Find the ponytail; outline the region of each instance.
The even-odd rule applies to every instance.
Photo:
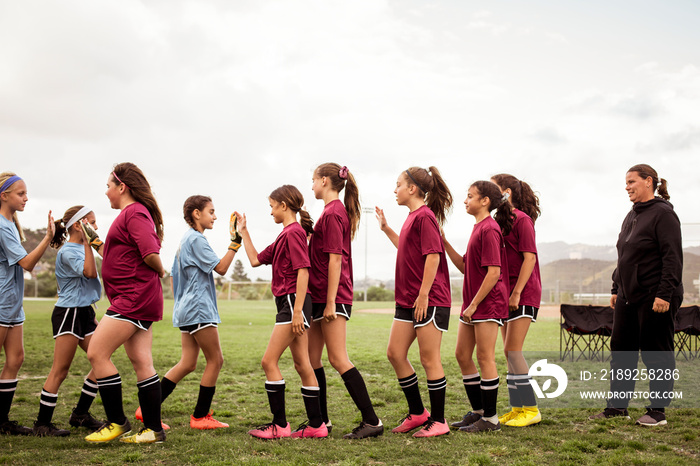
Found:
[[[330,180],[332,189],[339,193],[341,190],[345,189],[344,204],[349,219],[351,238],[353,240],[359,227],[361,212],[361,207],[359,199],[359,191],[354,176],[347,168],[336,163],[325,163],[318,166],[314,172],[320,177],[326,177]]]
[[[667,187],[667,182],[664,178],[659,178],[658,173],[652,167],[647,164],[637,164],[629,169],[627,172],[636,172],[643,179],[651,177],[652,181],[653,190],[658,192],[658,196],[668,201],[670,198]]]
[[[149,183],[142,171],[133,163],[126,162],[115,165],[112,175],[113,182],[118,185],[124,184],[135,200],[143,205],[148,211],[154,223],[157,236],[162,241],[164,237],[163,217]]]
[[[272,192],[269,196],[269,198],[279,203],[284,202],[290,210],[291,210],[295,213],[299,213],[301,225],[308,235],[313,234],[313,221],[307,211],[303,209],[304,199],[302,194],[295,186],[289,185],[283,185]]]
[[[514,222],[514,217],[511,205],[506,194],[502,194],[498,185],[490,181],[477,181],[470,186],[476,189],[481,197],[487,197],[489,200],[489,212],[496,210],[494,218],[501,229],[503,235],[507,236],[512,230]]]
[[[660,182],[657,189],[659,196],[666,200],[670,200],[670,196],[667,189],[667,182],[664,178],[660,178]]]
[[[16,227],[20,238],[20,242],[25,242],[26,238],[24,234],[16,212],[13,212],[12,220]],[[4,187],[4,184],[14,176],[17,174],[10,172],[4,172],[0,174],[0,187]],[[2,192],[12,192],[13,188],[11,185]]]
[[[436,166],[430,166],[427,170],[419,167],[410,167],[405,173],[408,184],[416,186],[425,197],[425,203],[435,215],[438,222],[441,226],[445,223],[447,215],[450,211],[452,207],[453,199],[450,191]]]
[[[50,246],[55,249],[59,249],[65,242],[68,236],[67,231],[66,224],[85,206],[80,205],[74,206],[65,211],[63,217],[58,219],[54,221],[55,227],[55,232],[53,237],[50,243]]]
[[[498,174],[490,178],[504,191],[510,188],[511,192],[510,202],[513,206],[526,214],[535,222],[541,214],[539,203],[539,199],[530,186],[525,182],[520,180],[514,176],[509,174]]]

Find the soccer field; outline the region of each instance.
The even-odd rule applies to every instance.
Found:
[[[197,370],[182,381],[163,406],[163,420],[171,426],[165,443],[154,445],[129,445],[118,442],[102,445],[87,444],[83,439],[88,431],[72,429],[68,438],[0,437],[0,464],[269,464],[471,464],[697,464],[700,460],[700,409],[669,409],[669,426],[645,429],[634,425],[634,420],[586,421],[587,416],[602,409],[604,403],[592,401],[589,409],[543,410],[543,423],[527,428],[504,428],[498,433],[476,435],[454,432],[446,436],[424,440],[389,432],[406,412],[406,403],[385,353],[392,315],[355,312],[348,326],[348,350],[351,359],[362,373],[377,411],[387,430],[381,438],[356,441],[341,438],[361,421],[339,375],[326,363],[330,416],[334,429],[329,439],[289,439],[265,442],[249,437],[246,431],[271,419],[264,387],[265,376],[259,364],[273,325],[275,312],[273,301],[220,301],[221,324],[219,328],[225,360],[212,407],[216,418],[231,425],[229,429],[198,431],[189,428],[189,417],[196,401],[204,360],[201,354]],[[53,348],[50,318],[53,301],[25,301],[25,359],[10,418],[29,426],[37,416],[40,390],[51,365]],[[442,357],[448,382],[446,414],[448,421],[458,420],[468,409],[454,353],[457,319],[453,316],[442,346]],[[180,333],[170,324],[172,301],[166,301],[165,321],[155,324],[153,352],[156,369],[161,377],[180,359]],[[69,375],[61,388],[53,422],[68,429],[68,419],[90,364],[79,349]],[[287,385],[287,417],[293,428],[306,419],[298,379],[287,351],[280,362]],[[525,350],[559,350],[559,320],[541,319],[531,327]],[[132,417],[137,405],[135,374],[122,348],[113,357],[123,379],[125,411],[135,429],[142,425]],[[509,409],[505,380],[505,362],[500,341],[497,350],[501,386],[499,390],[499,415]],[[420,379],[424,403],[429,406],[425,380],[415,344],[409,355]],[[105,417],[99,395],[91,411],[98,418]],[[378,307],[377,303],[359,303],[354,308]],[[106,309],[106,301],[101,301],[98,316]],[[642,414],[641,409],[634,409],[633,418]]]

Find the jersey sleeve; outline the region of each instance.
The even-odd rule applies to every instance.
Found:
[[[0,225],[0,244],[3,248],[9,264],[11,266],[15,265],[27,255],[26,251],[22,246],[20,241],[18,238],[16,228],[14,223]],[[15,231],[11,230],[15,227]]]
[[[219,263],[220,259],[211,247],[205,236],[197,236],[192,244],[192,259],[195,265],[205,273],[211,273]]]
[[[537,254],[536,240],[535,233],[534,224],[531,218],[526,215],[516,224],[518,239],[518,252],[525,252]]]
[[[153,221],[144,212],[136,211],[131,217],[127,219],[127,229],[130,235],[134,239],[142,259],[151,254],[158,254],[160,251],[160,240],[156,234]]]
[[[287,246],[289,254],[289,259],[293,270],[297,270],[303,268],[310,268],[310,261],[308,253],[308,248],[305,234],[303,230],[296,230],[287,236]]]
[[[76,250],[72,248],[62,251],[59,259],[64,268],[64,272],[67,272],[69,278],[83,277],[84,267],[85,258],[84,254],[81,254]]]
[[[489,229],[483,232],[481,248],[480,267],[496,266],[501,267],[501,249],[502,245],[500,233],[494,229]]]
[[[324,243],[322,249],[323,253],[342,254],[343,250],[343,225],[340,218],[336,215],[328,215],[323,218],[324,225],[323,234]]]
[[[429,254],[440,253],[444,252],[444,247],[437,221],[425,215],[420,221],[420,231],[421,253],[424,256]]]
[[[257,257],[258,261],[262,264],[268,265],[272,263],[274,252],[275,242],[264,249],[264,250],[258,253]]]

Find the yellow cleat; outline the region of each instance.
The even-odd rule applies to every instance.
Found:
[[[149,428],[143,428],[136,434],[120,438],[120,441],[126,443],[161,443],[165,441],[166,436],[164,430],[156,432]]]
[[[536,424],[542,421],[541,414],[536,406],[532,407],[523,407],[523,411],[515,418],[507,422],[506,421],[506,425],[512,427],[524,427]]]
[[[131,429],[130,423],[127,419],[124,424],[120,425],[115,423],[106,423],[96,431],[85,437],[86,441],[95,443],[108,442],[122,436],[130,433]]]
[[[513,407],[511,411],[503,415],[498,418],[499,422],[499,423],[504,424],[509,421],[514,419],[523,411],[523,407]]]

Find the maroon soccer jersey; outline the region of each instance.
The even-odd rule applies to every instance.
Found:
[[[307,246],[306,232],[298,222],[292,222],[284,228],[273,243],[259,253],[257,257],[261,264],[272,264],[272,277],[271,288],[273,295],[277,297],[296,293],[297,279],[298,270],[302,268],[309,268],[310,264]]]
[[[399,307],[412,308],[418,296],[423,278],[426,255],[436,253],[440,255],[440,261],[434,281],[429,293],[429,306],[451,307],[451,296],[449,275],[444,246],[441,236],[439,226],[434,214],[428,207],[424,205],[409,214],[402,227],[399,237],[395,274],[395,301]]]
[[[528,215],[517,209],[512,210],[516,216],[512,231],[505,237],[506,251],[508,266],[510,288],[508,293],[512,293],[518,279],[523,261],[523,252],[535,253],[536,261],[534,269],[521,294],[519,305],[526,306],[540,307],[542,288],[535,236],[534,222]]]
[[[465,271],[463,290],[463,300],[462,311],[468,307],[477,293],[486,275],[488,266],[500,266],[500,275],[497,283],[477,307],[471,319],[507,318],[509,313],[508,306],[509,288],[507,280],[507,261],[503,238],[499,225],[492,217],[488,216],[486,219],[474,225],[464,257]]]
[[[350,223],[345,207],[339,200],[333,200],[326,205],[321,215],[315,224],[314,231],[309,244],[309,253],[311,265],[309,284],[309,290],[311,294],[313,303],[326,303],[328,287],[328,276],[329,254],[341,254],[341,268],[339,285],[337,292],[336,303],[352,305],[353,299],[353,273],[352,268]]]
[[[102,274],[105,292],[110,302],[109,310],[130,318],[149,321],[161,321],[163,312],[163,294],[160,279],[157,272],[147,265],[143,260],[147,255],[160,252],[160,241],[155,231],[155,225],[146,207],[136,201],[122,209],[110,228],[104,244]]]

